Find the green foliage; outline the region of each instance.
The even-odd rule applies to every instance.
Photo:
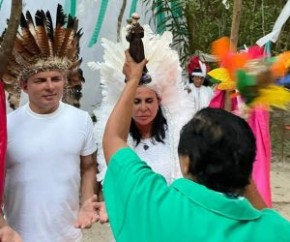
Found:
[[[272,157],[276,157],[276,161],[283,162],[287,161],[290,162],[290,130],[286,128],[286,127],[290,125],[290,113],[288,109],[288,111],[273,109],[271,113],[270,120],[271,142],[272,153]]]
[[[229,6],[227,10],[221,0],[142,0],[148,8],[148,11],[152,11],[154,18],[164,15],[163,21],[159,21],[158,26],[163,25],[164,28],[173,32],[174,38],[174,44],[180,51],[181,59],[184,64],[187,58],[198,50],[209,53],[211,44],[215,40],[223,36],[230,36],[234,0],[228,0]],[[271,31],[276,20],[287,1],[283,0],[244,0],[241,12],[241,19],[239,33],[238,46],[242,48],[245,45],[250,46],[254,44],[257,40]],[[283,28],[277,43],[272,44],[272,50],[274,54],[287,50],[290,46],[290,20],[288,20]]]
[[[158,33],[162,33],[164,30],[168,30],[172,32],[173,36],[173,47],[179,50],[179,53],[181,58],[181,62],[185,63],[186,59],[187,53],[189,53],[188,36],[188,29],[186,21],[184,17],[185,3],[187,1],[173,0],[142,0],[149,9],[147,10],[152,11],[154,17],[153,21],[155,21],[157,28]]]
[[[221,0],[188,0],[186,6],[186,16],[187,21],[190,39],[189,45],[191,54],[197,50],[201,50],[204,52],[210,52],[210,46],[211,42],[221,36],[229,36],[231,23],[232,5],[230,10],[226,10]]]
[[[255,44],[256,41],[263,36],[271,32],[275,22],[279,15],[286,2],[287,1],[275,1],[257,0],[255,1],[243,1],[243,5],[241,21],[240,30],[239,40],[239,44],[241,45],[245,44],[249,46]],[[272,45],[272,50],[277,53],[283,51],[284,49],[281,44],[282,42],[283,44],[288,35],[287,33],[290,29],[286,27],[287,23],[286,22],[284,29],[281,34],[279,39],[276,44]]]

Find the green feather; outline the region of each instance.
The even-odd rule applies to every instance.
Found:
[[[208,77],[210,78],[208,78],[211,83],[213,84],[217,84],[221,83],[221,81],[210,76]]]
[[[245,100],[246,105],[247,104],[250,104],[258,95],[257,87],[255,78],[252,76],[248,74],[243,70],[239,70],[236,72],[237,82],[237,88]]]

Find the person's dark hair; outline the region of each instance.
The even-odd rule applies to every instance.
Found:
[[[255,138],[247,122],[241,118],[233,114],[221,109],[210,108],[206,108],[199,111],[181,130],[180,139],[178,150],[179,155],[184,156],[188,156],[190,160],[189,169],[189,173],[195,177],[197,182],[204,185],[210,189],[225,193],[229,196],[235,197],[243,194],[245,187],[249,184],[256,152]]]
[[[167,121],[163,115],[162,111],[160,106],[159,105],[158,111],[155,118],[154,118],[151,131],[152,139],[153,143],[155,141],[159,142],[164,143],[165,136],[166,136],[165,132],[167,129]],[[138,128],[135,122],[132,118],[130,126],[130,133],[137,146],[140,142],[141,138],[142,138]]]

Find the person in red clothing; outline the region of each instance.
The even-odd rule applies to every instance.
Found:
[[[6,118],[6,110],[5,95],[4,86],[3,82],[0,81],[0,204],[2,204],[3,193],[4,185],[5,165],[5,157],[7,145],[7,137]]]

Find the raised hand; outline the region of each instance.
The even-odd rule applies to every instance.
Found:
[[[125,76],[127,81],[129,82],[134,80],[139,82],[142,75],[144,66],[149,62],[145,59],[142,62],[138,63],[137,64],[131,56],[128,50],[125,51],[126,59],[123,68],[123,72]]]
[[[97,196],[95,195],[94,194],[91,198],[87,199],[81,207],[79,211],[78,217],[75,223],[75,227],[78,228],[84,229],[89,228],[96,222],[99,220],[98,208],[99,206],[97,200]]]

